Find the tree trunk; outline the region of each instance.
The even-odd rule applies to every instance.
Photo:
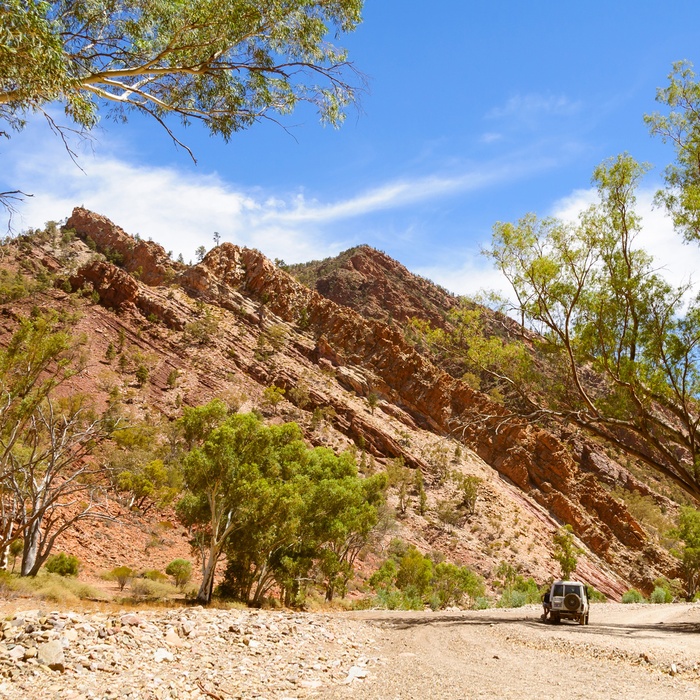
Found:
[[[40,543],[41,528],[40,527],[41,521],[38,519],[30,524],[26,531],[25,536],[21,570],[21,576],[35,576],[43,562],[38,560],[38,556]]]
[[[205,566],[203,568],[203,575],[202,582],[197,595],[196,601],[201,604],[208,605],[211,601],[213,590],[215,570],[218,557],[218,552],[213,551],[213,547],[209,553]]]

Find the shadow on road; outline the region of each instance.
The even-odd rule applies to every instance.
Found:
[[[673,622],[616,624],[592,621],[587,627],[574,622],[564,621],[558,624],[542,622],[539,617],[528,616],[506,619],[497,616],[461,617],[454,614],[440,614],[407,616],[404,612],[400,617],[393,618],[383,615],[363,617],[366,621],[388,629],[402,630],[432,625],[447,627],[457,627],[512,626],[544,630],[548,628],[572,634],[589,634],[624,637],[635,635],[642,637],[655,636],[662,634],[700,634],[700,623]]]

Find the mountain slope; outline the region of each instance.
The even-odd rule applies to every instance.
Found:
[[[183,405],[197,405],[219,395],[241,410],[260,409],[271,421],[297,420],[310,444],[355,450],[365,471],[381,467],[391,458],[402,457],[407,465],[422,472],[428,496],[427,512],[421,515],[413,497],[405,515],[397,520],[397,533],[426,551],[435,550],[460,563],[468,563],[489,579],[503,560],[542,581],[559,570],[552,558],[551,535],[559,523],[570,522],[586,551],[578,572],[602,591],[617,598],[631,583],[649,590],[658,575],[674,576],[676,564],[602,483],[645,486],[607,456],[601,447],[570,434],[567,442],[536,425],[500,423],[505,409],[433,365],[408,344],[398,330],[311,291],[257,252],[226,243],[214,249],[197,265],[186,267],[172,262],[158,244],[135,240],[105,218],[78,207],[65,225],[81,239],[62,244],[66,236],[27,236],[8,245],[3,265],[10,269],[23,259],[26,271],[50,270],[60,285],[2,305],[4,329],[0,342],[6,342],[19,316],[35,307],[79,310],[76,330],[87,332],[91,359],[86,371],[75,379],[75,388],[89,391],[103,407],[116,387],[130,416],[174,419]],[[474,516],[452,525],[439,519],[440,506],[455,496],[449,470],[483,478]],[[107,347],[123,342],[128,360],[122,367],[106,360]],[[285,400],[276,407],[266,403],[264,390],[272,385],[285,389]],[[449,303],[425,287],[423,297],[430,299],[430,312],[440,315]],[[139,387],[133,375],[138,362],[148,364],[148,382]],[[400,298],[401,271],[397,263],[388,278]],[[389,260],[386,256],[372,274],[381,277]],[[380,397],[376,409],[366,400],[372,393]],[[373,289],[384,289],[389,282],[380,279]]]

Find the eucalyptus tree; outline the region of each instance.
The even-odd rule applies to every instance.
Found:
[[[133,112],[155,119],[177,143],[182,145],[169,125],[170,117],[178,118],[184,125],[199,121],[213,134],[228,140],[232,134],[264,119],[275,121],[302,103],[314,105],[324,123],[340,125],[347,107],[357,99],[359,78],[349,61],[345,50],[333,44],[330,38],[353,31],[360,24],[363,0],[90,0],[4,0],[0,5],[0,128],[20,129],[31,112],[41,112],[61,134],[63,130],[46,109],[53,103],[62,104],[68,117],[78,130],[94,128],[103,109],[109,108],[109,115],[122,122]],[[5,192],[1,200],[10,205],[12,192]]]
[[[58,536],[77,522],[86,518],[103,516],[97,506],[103,483],[104,469],[92,457],[96,447],[108,436],[113,423],[96,413],[87,397],[60,390],[61,386],[82,368],[81,343],[64,328],[55,313],[22,320],[5,348],[0,353],[0,551],[5,552],[13,542],[23,539],[21,575],[35,575],[46,560]]]
[[[668,113],[655,112],[644,117],[653,135],[660,136],[664,143],[669,143],[674,147],[675,161],[667,167],[665,172],[666,188],[657,193],[657,200],[665,206],[672,217],[677,230],[689,241],[700,242],[700,85],[689,61],[675,62],[668,78],[670,83],[657,91],[656,101],[668,108]]]
[[[490,255],[514,289],[516,311],[538,335],[538,348],[548,356],[560,359],[562,391],[532,396],[533,414],[552,414],[572,420],[649,461],[694,494],[700,495],[700,310],[698,299],[688,299],[689,285],[672,286],[658,271],[651,256],[634,244],[642,223],[635,210],[635,191],[646,169],[625,153],[598,166],[593,177],[599,199],[573,223],[527,215],[516,223],[496,223]]]

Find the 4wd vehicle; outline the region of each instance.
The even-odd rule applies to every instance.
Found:
[[[548,607],[545,603],[545,619],[548,612],[552,622],[558,623],[563,619],[571,619],[576,620],[582,625],[587,625],[589,621],[589,600],[585,584],[580,582],[559,580],[552,583],[549,593]]]

